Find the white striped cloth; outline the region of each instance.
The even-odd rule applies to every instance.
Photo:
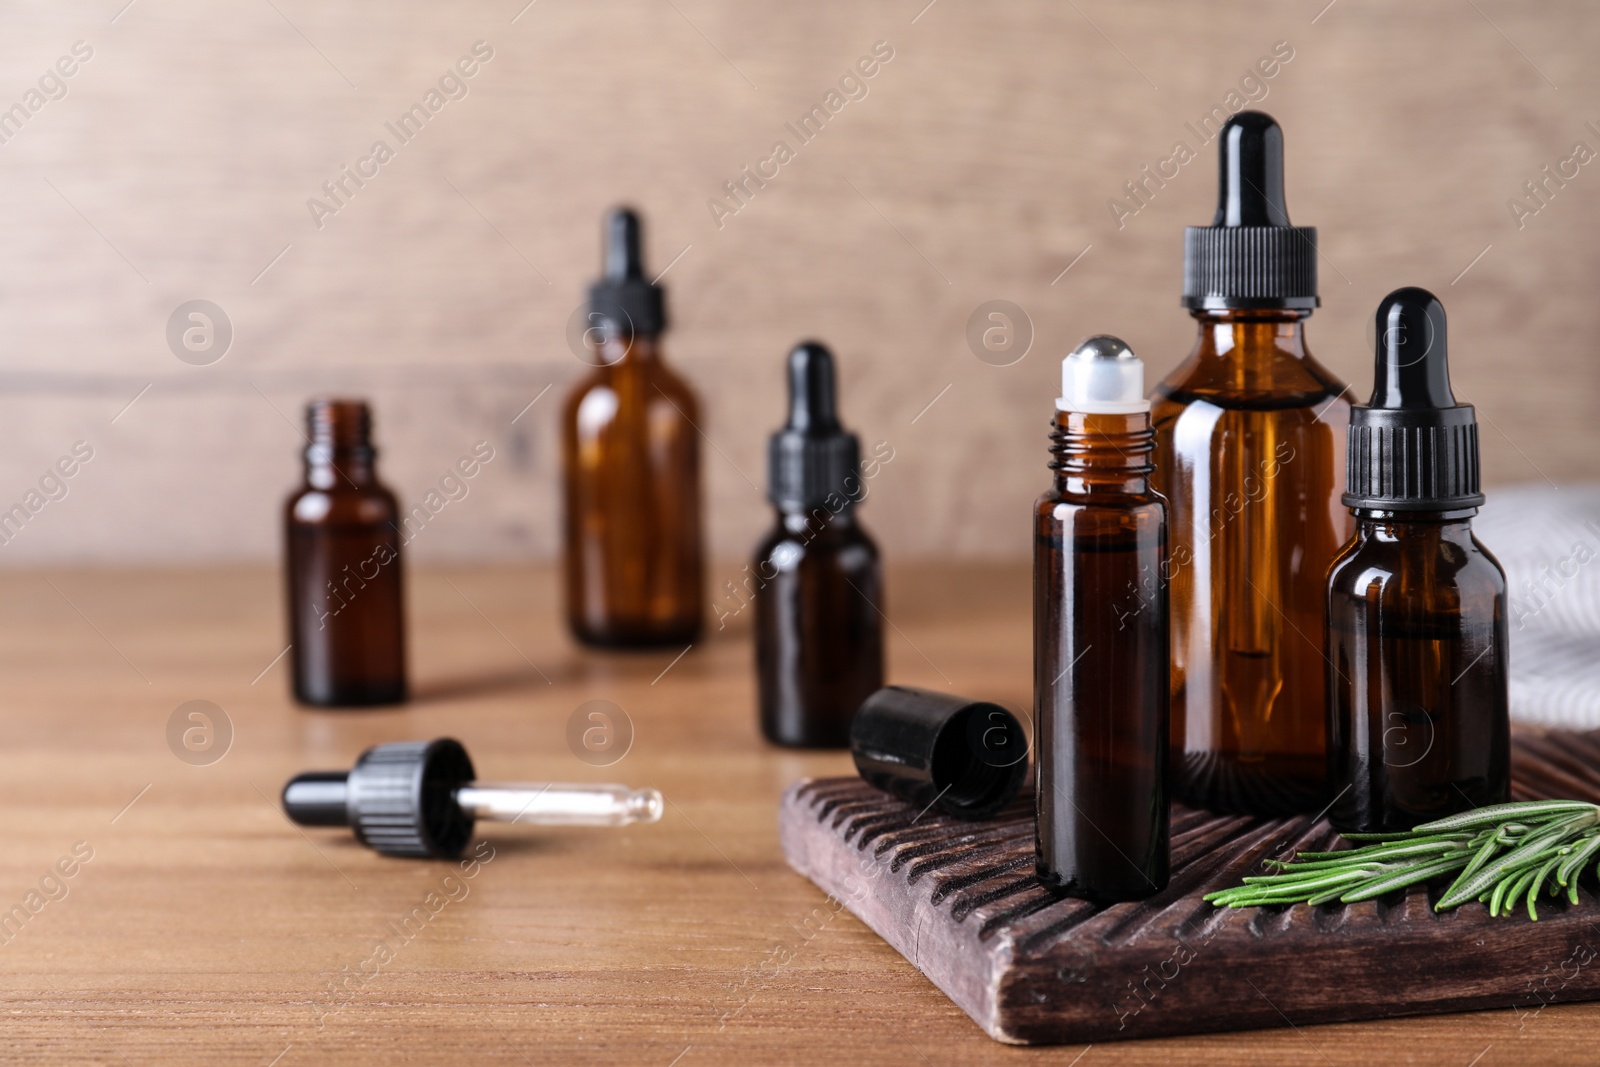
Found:
[[[1497,557],[1507,573],[1510,650],[1510,710],[1514,720],[1573,729],[1600,728],[1600,486],[1560,489],[1532,484],[1493,490],[1473,527],[1480,541]]]

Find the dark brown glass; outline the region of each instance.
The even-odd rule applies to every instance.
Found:
[[[575,637],[588,644],[607,647],[679,646],[696,640],[703,620],[703,576],[697,402],[691,389],[662,362],[656,336],[607,336],[597,350],[603,363],[576,385],[565,404],[562,435],[565,478],[565,577],[568,623]]]
[[[1166,558],[1165,508],[1149,483],[1153,437],[1147,415],[1059,413],[1051,437],[1055,484],[1035,505],[1034,605],[1037,867],[1040,878],[1058,892],[1102,902],[1147,897],[1165,887],[1169,874],[1168,724],[1168,614],[1163,570]]]
[[[302,703],[317,706],[358,706],[399,703],[407,697],[404,639],[403,582],[395,496],[377,480],[367,404],[353,400],[314,400],[306,407],[310,443],[305,451],[305,485],[288,499],[285,509],[287,598],[294,697]]]
[[[1331,568],[1328,599],[1329,779],[1336,796],[1329,817],[1338,829],[1355,832],[1389,832],[1509,799],[1509,731],[1507,669],[1506,582],[1497,560],[1472,536],[1468,518],[1475,510],[1442,517],[1358,511],[1357,533]]]
[[[1191,355],[1152,392],[1157,440],[1155,487],[1167,501],[1171,544],[1169,568],[1172,640],[1171,707],[1174,785],[1179,800],[1212,810],[1264,814],[1319,810],[1326,802],[1326,699],[1323,636],[1327,568],[1354,528],[1341,498],[1350,407],[1345,386],[1317,362],[1305,347],[1303,310],[1195,312],[1200,336]]]
[[[847,502],[837,514],[824,505],[810,511],[779,511],[777,524],[755,551],[756,650],[761,727],[767,739],[777,744],[808,747],[846,747],[854,714],[867,697],[883,686],[882,585],[878,549],[854,516],[854,505]]]

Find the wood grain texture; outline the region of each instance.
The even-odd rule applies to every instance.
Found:
[[[650,263],[664,269],[675,324],[667,352],[703,395],[708,525],[715,555],[742,556],[769,518],[763,495],[765,437],[782,419],[781,359],[795,341],[815,334],[837,350],[849,426],[896,449],[863,515],[891,558],[1026,557],[1031,547],[1016,514],[1040,491],[1058,359],[1086,334],[1119,333],[1162,375],[1191,348],[1194,328],[1179,306],[1181,227],[1209,220],[1214,206],[1214,151],[1189,132],[1282,40],[1295,57],[1251,93],[1286,125],[1292,218],[1319,227],[1323,302],[1307,332],[1312,350],[1362,396],[1370,385],[1369,317],[1384,292],[1413,283],[1444,293],[1456,339],[1450,354],[1457,393],[1479,405],[1489,483],[1593,478],[1593,411],[1600,402],[1600,305],[1600,173],[1585,165],[1519,230],[1506,203],[1583,141],[1598,150],[1600,25],[1585,2],[1274,0],[1011,0],[832,0],[792,5],[710,0],[257,1],[92,0],[0,7],[0,108],[17,100],[78,39],[96,54],[0,151],[0,506],[16,501],[76,439],[97,448],[95,461],[0,561],[271,560],[276,506],[297,475],[298,406],[316,391],[358,392],[375,400],[383,470],[403,502],[415,503],[476,440],[495,444],[499,458],[416,548],[417,560],[549,560],[558,549],[556,401],[585,367],[567,350],[566,325],[597,269],[599,212],[627,199],[647,213]],[[494,59],[319,230],[305,207],[479,39],[495,49]],[[717,222],[706,207],[881,40],[896,56],[736,216]],[[209,368],[180,364],[163,339],[169,313],[197,296],[220,303],[237,328],[232,350]],[[1035,326],[1032,351],[1010,367],[979,362],[964,337],[972,312],[993,298],[1022,306]],[[1183,140],[1197,155],[1118,228],[1107,206]]]
[[[404,708],[347,714],[303,712],[289,702],[281,663],[261,675],[283,647],[277,576],[267,569],[191,571],[62,571],[0,575],[0,908],[18,903],[78,840],[95,855],[0,951],[4,1063],[203,1067],[330,1064],[672,1064],[878,1063],[893,1067],[1074,1062],[1083,1046],[1018,1050],[995,1043],[902,955],[788,866],[778,841],[777,803],[796,779],[849,774],[844,754],[775,751],[757,733],[746,612],[667,669],[674,653],[608,657],[576,650],[559,630],[554,574],[534,569],[412,570],[409,601],[416,700]],[[496,857],[370,980],[341,985],[456,868],[381,858],[337,831],[297,833],[276,810],[277,789],[299,770],[342,767],[373,742],[445,735],[462,738],[485,778],[653,783],[669,798],[662,823],[615,832],[562,832],[483,826]],[[1600,1006],[1559,1004],[1545,1008],[1094,1045],[1078,1066],[1153,1063],[1200,1065],[1393,1062],[1444,1067],[1491,1067],[1528,1063],[1591,1065]],[[1025,567],[892,568],[887,579],[892,679],[1026,706],[1030,684],[1029,589]],[[587,699],[609,699],[626,709],[636,728],[633,750],[609,769],[583,765],[565,747],[567,717]],[[211,766],[185,765],[166,746],[171,712],[192,698],[222,705],[235,727],[232,750]],[[1557,973],[1562,957],[1523,953],[1518,966]]]
[[[1231,910],[1214,908],[1202,895],[1264,870],[1263,860],[1333,847],[1338,837],[1323,818],[1255,819],[1174,807],[1169,886],[1146,901],[1102,906],[1051,894],[1034,874],[1034,817],[1030,795],[991,821],[975,823],[922,811],[851,777],[798,783],[785,795],[780,814],[781,838],[790,863],[881,934],[997,1040],[1023,1045],[1098,1042],[1483,1009],[1533,1016],[1545,1003],[1600,999],[1600,944],[1592,870],[1577,904],[1540,901],[1540,920],[1491,918],[1482,904],[1437,914],[1438,886],[1418,886],[1361,904]],[[1516,742],[1514,798],[1600,799],[1600,734],[1521,734]]]

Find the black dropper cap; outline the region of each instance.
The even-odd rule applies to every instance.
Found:
[[[646,280],[643,274],[641,224],[638,215],[629,207],[617,207],[609,213],[605,221],[604,276],[590,288],[590,309],[604,327],[623,337],[660,334],[666,327],[663,288]]]
[[[1446,314],[1441,302],[1426,289],[1411,287],[1394,290],[1380,302],[1375,317],[1376,383],[1368,406],[1353,406],[1348,434],[1347,489],[1342,498],[1347,507],[1391,511],[1447,511],[1477,508],[1485,501],[1479,490],[1479,446],[1474,407],[1455,400],[1449,381]]]
[[[842,428],[837,416],[834,359],[827,346],[808,340],[794,347],[788,359],[789,411],[787,424],[769,438],[769,498],[779,509],[798,510],[823,505],[833,494],[852,505],[860,496],[858,437]],[[853,476],[856,480],[854,491],[846,484]]]
[[[474,768],[463,746],[452,738],[442,738],[431,741],[382,744],[366,749],[349,772],[312,772],[296,776],[285,785],[282,796],[284,811],[294,823],[311,826],[350,826],[360,841],[385,855],[452,858],[459,855],[471,836],[474,818],[456,803],[455,790],[475,780]]]
[[[1017,718],[1000,705],[913,687],[891,686],[878,690],[862,704],[851,725],[851,750],[859,774],[873,785],[924,809],[936,804],[947,813],[965,819],[981,819],[997,813],[1017,795],[1027,775],[1028,741]]]
[[[1194,309],[1309,309],[1318,306],[1316,228],[1290,225],[1284,193],[1283,138],[1281,127],[1265,112],[1245,110],[1228,119],[1219,133],[1219,191],[1217,212],[1211,226],[1185,228],[1183,306]]]

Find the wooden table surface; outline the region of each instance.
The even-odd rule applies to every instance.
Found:
[[[287,696],[280,617],[274,572],[245,570],[13,573],[0,576],[0,728],[7,768],[0,778],[0,913],[19,905],[28,918],[0,931],[0,1061],[115,1064],[542,1063],[733,1064],[763,1063],[1362,1064],[1594,1063],[1600,1006],[1569,1006],[1145,1042],[1025,1051],[996,1045],[896,952],[785,865],[774,814],[781,790],[801,775],[848,773],[847,755],[780,752],[758,738],[746,611],[673,663],[674,652],[606,656],[576,649],[557,623],[554,572],[528,569],[420,570],[410,576],[414,702],[401,710],[332,713],[298,710]],[[619,781],[658,786],[669,801],[660,824],[610,831],[480,826],[486,861],[474,868],[381,858],[340,831],[297,831],[278,811],[281,783],[299,770],[344,768],[367,744],[445,734],[465,741],[484,779]],[[896,570],[889,575],[890,677],[1026,707],[1029,691],[1028,581],[1024,568],[961,566]],[[576,706],[595,698],[619,704],[635,726],[633,749],[613,767],[589,767],[568,750],[565,725]],[[198,698],[221,706],[235,734],[225,756],[205,766],[178,760],[166,739],[173,709]]]

